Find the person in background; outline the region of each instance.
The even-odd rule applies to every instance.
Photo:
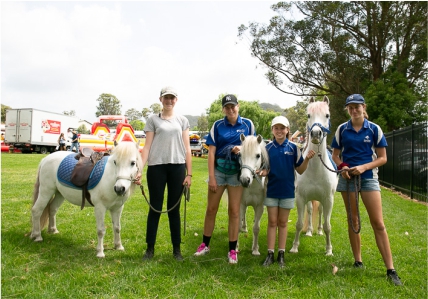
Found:
[[[394,267],[390,245],[382,214],[382,203],[378,175],[378,168],[387,162],[387,156],[386,152],[387,142],[380,126],[367,120],[365,99],[359,94],[353,94],[346,98],[345,108],[352,119],[338,126],[332,142],[333,158],[339,170],[344,170],[339,177],[339,181],[336,190],[341,193],[346,208],[348,220],[348,233],[354,258],[354,267],[359,268],[363,267],[361,252],[361,234],[354,232],[354,228],[358,227],[358,216],[356,211],[357,199],[354,184],[349,180],[356,176],[360,176],[361,180],[359,192],[366,209],[375,235],[376,243],[380,252],[387,270],[386,277],[396,285],[403,285]]]
[[[179,115],[174,112],[174,107],[178,100],[178,95],[176,89],[168,86],[161,89],[159,101],[160,100],[163,108],[161,113],[152,115],[148,119],[145,127],[146,137],[145,145],[142,151],[142,159],[143,165],[148,164],[146,175],[150,199],[150,205],[156,210],[161,211],[163,206],[165,187],[168,189],[167,205],[169,224],[173,249],[173,257],[179,261],[183,260],[180,247],[181,241],[180,204],[173,208],[177,203],[182,195],[183,185],[191,186],[192,170],[192,160],[189,135],[189,122],[186,117]],[[159,221],[161,213],[159,213],[150,208],[147,219],[147,225],[146,238],[147,248],[142,260],[149,260],[153,258]],[[138,185],[141,175],[139,173],[136,179]]]
[[[58,139],[59,152],[60,151],[66,151],[66,141],[64,135],[64,133],[61,133]]]
[[[250,119],[244,118],[239,115],[239,106],[237,98],[233,94],[228,94],[222,98],[222,110],[225,115],[225,117],[215,122],[211,128],[205,143],[209,146],[208,157],[208,170],[209,174],[208,183],[208,200],[204,223],[204,229],[202,242],[193,255],[200,256],[209,253],[212,234],[214,230],[216,217],[222,195],[227,188],[228,194],[228,212],[229,220],[228,225],[229,249],[227,257],[230,264],[236,264],[238,259],[236,250],[239,230],[239,224],[240,204],[243,191],[243,188],[238,178],[239,166],[238,156],[241,142],[240,138],[240,134],[249,135],[256,135],[254,124]]]
[[[315,152],[311,149],[303,159],[301,150],[293,143],[289,141],[290,125],[288,119],[283,116],[277,116],[272,120],[271,127],[274,138],[273,141],[266,145],[266,149],[269,155],[270,170],[261,170],[258,174],[268,177],[267,192],[264,204],[267,208],[268,216],[267,241],[268,254],[262,266],[268,266],[274,263],[274,251],[277,233],[278,235],[278,252],[277,261],[280,267],[285,267],[284,257],[288,228],[288,220],[291,208],[294,208],[295,198],[295,171],[301,174],[306,170],[309,160],[315,156]]]
[[[76,153],[79,153],[79,137],[76,130],[72,130],[72,135],[73,133],[71,140],[71,146],[69,150],[69,151],[73,151],[74,148],[76,151]]]

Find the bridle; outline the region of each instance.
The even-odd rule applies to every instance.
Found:
[[[256,169],[255,169],[250,166],[243,164],[242,163],[241,154],[238,154],[239,159],[239,163],[241,166],[241,170],[244,169],[248,169],[256,180],[263,186],[263,184],[261,178],[260,178],[261,176],[256,173]],[[266,166],[265,162],[264,164],[264,158],[262,154],[261,157],[262,161],[260,169],[258,170],[262,170],[267,169]]]

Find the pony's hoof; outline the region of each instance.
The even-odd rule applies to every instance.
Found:
[[[43,240],[44,239],[40,236],[42,235],[35,235],[31,234],[30,239],[31,239],[35,242],[42,242]]]
[[[57,234],[60,232],[56,229],[51,229],[53,230],[48,230],[48,233],[51,234]]]
[[[321,236],[323,235],[323,231],[321,230],[319,230],[317,234]]]
[[[328,252],[327,251],[326,256],[333,256],[333,253],[332,252]]]
[[[291,248],[289,252],[292,253],[298,253],[298,249],[293,247],[294,248]]]
[[[105,258],[105,254],[102,252],[98,253],[97,252],[97,257],[100,258]]]
[[[252,251],[252,255],[255,256],[260,256],[260,252],[258,251]]]
[[[243,233],[248,233],[248,230],[246,229],[240,229],[240,232]]]
[[[312,232],[311,231],[307,231],[305,235],[311,237],[312,237]]]
[[[122,245],[117,245],[119,246],[115,246],[115,250],[122,251],[126,250],[125,249]]]

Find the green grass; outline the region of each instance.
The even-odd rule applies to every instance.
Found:
[[[307,237],[302,235],[298,254],[286,253],[286,267],[281,270],[275,264],[267,268],[261,266],[266,254],[266,231],[267,213],[263,214],[260,238],[261,257],[251,256],[251,232],[247,235],[241,233],[239,261],[238,265],[228,265],[226,257],[228,246],[226,201],[222,200],[211,245],[210,255],[194,258],[193,253],[201,242],[206,202],[207,161],[203,158],[193,158],[193,182],[190,201],[187,205],[186,234],[183,238],[182,250],[185,260],[180,263],[173,260],[167,214],[161,216],[154,260],[147,262],[141,261],[145,246],[146,221],[148,206],[138,189],[125,205],[122,217],[122,239],[125,252],[113,250],[113,239],[109,214],[106,218],[107,233],[105,238],[106,256],[103,260],[96,258],[96,229],[93,209],[86,207],[82,212],[79,207],[65,202],[58,212],[57,219],[60,234],[52,235],[42,232],[44,242],[36,243],[29,240],[32,193],[38,163],[45,156],[37,154],[30,155],[5,153],[1,155],[2,162],[1,245],[1,266],[2,298],[344,298],[427,298],[427,206],[406,200],[386,189],[382,189],[384,217],[390,240],[395,266],[404,284],[401,288],[386,282],[384,268],[364,206],[360,204],[362,227],[361,233],[363,259],[366,269],[352,269],[353,259],[347,235],[346,215],[340,195],[336,194],[332,218],[332,241],[334,257],[324,256],[325,240],[324,236]],[[291,210],[287,249],[291,248],[295,233],[296,210]],[[332,274],[332,262],[340,268],[337,274]],[[253,211],[249,209],[248,219],[253,219]]]

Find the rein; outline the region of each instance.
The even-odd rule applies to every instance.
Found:
[[[150,203],[145,193],[143,185],[140,185],[140,188],[142,192],[142,194],[148,204],[153,211],[161,214],[163,213],[167,213],[171,211],[177,207],[181,201],[183,194],[185,195],[186,201],[189,201],[190,199],[190,190],[186,183],[183,187],[182,193],[180,195],[177,202],[174,206],[169,209],[163,211],[155,209]]]

